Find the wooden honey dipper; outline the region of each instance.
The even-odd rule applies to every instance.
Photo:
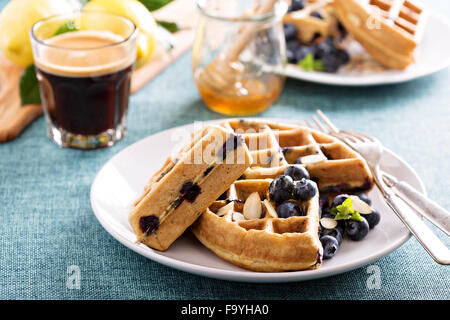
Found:
[[[225,52],[220,54],[200,72],[197,85],[200,86],[205,86],[213,88],[217,90],[223,90],[236,82],[236,78],[242,71],[235,62],[237,61],[239,56],[254,36],[258,29],[256,25],[247,25],[240,29],[237,37],[232,47],[231,47]],[[253,12],[257,15],[262,15],[271,12],[275,5],[280,0],[267,0],[262,4],[257,6]]]

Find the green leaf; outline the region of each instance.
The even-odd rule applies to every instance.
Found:
[[[58,30],[55,32],[54,36],[55,36],[69,32],[77,31],[79,30],[71,20],[67,20],[64,24],[60,26]]]
[[[30,65],[32,66],[27,67],[21,77],[19,85],[20,90],[21,104],[22,106],[30,104],[37,104],[41,103],[39,88],[39,86],[34,65]]]
[[[298,65],[304,69],[304,70],[309,72],[312,71],[324,71],[325,67],[322,61],[317,59],[314,59],[314,55],[312,53],[308,53],[302,60],[298,62]]]
[[[163,21],[161,20],[156,20],[157,24],[162,27],[169,31],[169,32],[174,33],[180,30],[179,26],[174,22]]]
[[[139,0],[149,11],[153,11],[163,7],[164,6],[173,1],[174,0]]]
[[[352,199],[349,197],[340,205],[334,208],[332,208],[330,212],[334,215],[335,215],[335,220],[347,220],[351,219],[353,220],[362,221],[362,218],[359,212],[355,211],[352,206]]]
[[[314,57],[312,53],[308,53],[302,60],[298,62],[298,65],[304,69],[304,70],[309,72],[314,70]]]
[[[313,67],[314,71],[324,71],[325,69],[325,67],[322,61],[320,60],[314,60],[314,63]]]

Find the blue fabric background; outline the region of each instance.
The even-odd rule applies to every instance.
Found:
[[[127,146],[158,131],[198,120],[216,119],[222,117],[205,109],[193,84],[190,62],[190,54],[186,54],[131,98],[128,136],[112,148],[87,152],[75,150],[60,149],[46,138],[44,118],[40,118],[29,126],[17,140],[0,146],[0,299],[269,299],[450,299],[449,268],[435,264],[413,237],[393,253],[373,263],[381,268],[382,286],[377,290],[369,290],[365,287],[368,276],[364,267],[348,273],[319,280],[284,284],[245,284],[208,279],[168,268],[138,255],[117,242],[103,229],[94,216],[89,201],[90,186],[96,173],[107,160]],[[307,118],[319,107],[334,119],[339,127],[348,127],[379,137],[387,146],[409,162],[422,178],[431,197],[450,209],[450,106],[450,69],[434,75],[404,84],[365,88],[344,88],[312,84],[296,80],[288,80],[282,95],[274,106],[260,116],[299,119]],[[66,289],[66,270],[69,265],[79,265],[82,276],[80,291]],[[450,15],[450,1],[429,0],[429,5],[444,14]],[[450,245],[449,238],[439,233],[445,244]],[[450,41],[447,34],[442,36],[442,41]],[[0,0],[0,8],[8,1]]]

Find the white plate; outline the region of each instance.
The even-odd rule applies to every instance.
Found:
[[[143,189],[152,174],[159,169],[167,157],[179,142],[174,139],[184,133],[191,132],[193,128],[193,124],[163,131],[143,139],[126,148],[107,162],[98,173],[91,187],[91,205],[98,220],[109,233],[120,242],[134,251],[152,260],[174,268],[195,274],[220,279],[248,282],[281,282],[306,280],[333,275],[354,269],[377,259],[391,252],[405,242],[410,234],[406,228],[384,203],[378,190],[373,190],[370,195],[374,207],[382,213],[381,223],[370,232],[362,242],[353,242],[345,238],[335,258],[329,260],[325,260],[321,268],[317,270],[292,272],[264,273],[248,271],[233,265],[219,258],[205,247],[188,231],[181,237],[165,252],[156,251],[142,244],[135,244],[135,236],[128,222],[128,213],[133,202],[140,196]],[[385,151],[382,160],[382,169],[409,183],[419,191],[426,192],[420,179],[410,166],[390,151]],[[216,120],[205,123],[217,123]],[[280,120],[285,123],[291,121]]]
[[[428,18],[427,24],[423,35],[423,39],[420,45],[417,49],[417,56],[416,63],[403,70],[388,70],[381,72],[368,71],[363,74],[357,74],[341,69],[337,73],[313,72],[306,72],[300,67],[290,64],[286,67],[284,73],[286,76],[312,82],[332,85],[353,86],[362,86],[398,83],[411,80],[434,73],[443,69],[450,65],[450,41],[444,41],[445,36],[450,34],[450,22],[443,16],[432,11]]]

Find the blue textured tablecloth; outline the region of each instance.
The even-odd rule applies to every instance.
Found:
[[[450,268],[435,264],[413,237],[397,250],[373,263],[379,267],[382,281],[380,289],[369,289],[366,284],[369,275],[365,267],[333,277],[305,282],[281,284],[248,284],[220,281],[196,276],[169,268],[147,259],[121,245],[104,230],[95,218],[90,205],[89,195],[90,187],[96,173],[107,160],[127,146],[158,131],[198,120],[216,119],[221,116],[206,109],[199,97],[193,83],[190,62],[190,54],[186,54],[138,93],[132,96],[129,114],[129,129],[127,137],[112,148],[86,152],[59,148],[46,137],[44,119],[40,118],[29,126],[18,139],[0,146],[0,299],[245,299],[450,299]],[[355,131],[362,131],[380,138],[388,147],[409,162],[422,178],[430,196],[445,207],[450,209],[450,69],[431,76],[404,84],[364,88],[345,88],[319,85],[289,79],[282,94],[274,106],[259,116],[298,119],[307,118],[319,107],[334,119],[339,126],[352,126]],[[81,271],[81,286],[79,290],[67,289],[67,266],[78,265]],[[428,1],[429,5],[443,13],[450,14],[450,1]],[[449,238],[439,233],[440,238],[449,246]],[[450,41],[448,34],[442,36],[442,41]],[[0,1],[1,8],[7,1]]]

